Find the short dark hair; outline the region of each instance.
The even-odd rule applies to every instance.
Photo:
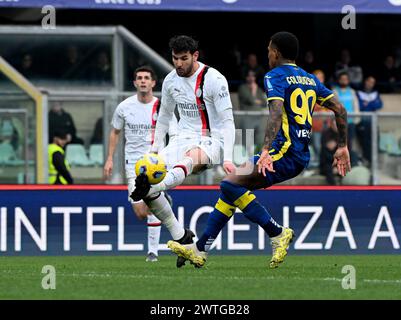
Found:
[[[171,38],[169,42],[169,46],[172,51],[176,53],[188,52],[188,51],[192,54],[196,51],[198,51],[198,41],[188,36],[184,35],[179,35]]]
[[[142,72],[149,72],[151,76],[152,80],[156,80],[156,76],[154,70],[149,66],[143,66],[136,68],[133,74],[134,81],[136,79],[137,73]]]
[[[56,137],[64,140],[67,139],[67,132],[63,129],[57,129],[53,134],[53,138]]]
[[[296,60],[297,56],[298,56],[299,46],[299,42],[296,36],[293,34],[289,32],[282,31],[275,34],[271,37],[271,41],[275,48],[280,52],[284,59],[292,60]]]
[[[343,70],[342,70],[338,72],[337,75],[337,80],[338,80],[343,76],[347,76],[349,79],[349,75],[347,71]]]

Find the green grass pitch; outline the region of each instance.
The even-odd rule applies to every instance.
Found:
[[[225,256],[211,255],[206,268],[197,270],[189,264],[181,269],[175,268],[175,255],[162,255],[157,263],[146,263],[143,256],[41,257],[0,257],[0,299],[144,299],[148,300],[159,299],[278,299],[401,299],[401,255],[331,256],[288,256],[283,264],[277,269],[268,269],[268,256]],[[41,272],[43,265],[53,265],[56,270],[56,290],[43,290],[41,284],[43,276]],[[356,290],[344,290],[341,285],[344,275],[341,271],[344,265],[353,265],[356,270]]]

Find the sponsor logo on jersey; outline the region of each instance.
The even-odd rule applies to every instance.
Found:
[[[224,86],[221,87],[221,92],[219,94],[220,99],[227,97],[229,94],[229,92],[228,92],[226,87]]]
[[[230,94],[226,91],[224,92],[220,92],[219,95],[220,100],[221,99],[226,97]]]
[[[176,107],[180,109],[181,113],[180,111],[181,116],[193,118],[198,118],[200,117],[199,110],[204,110],[205,108],[205,106],[203,104],[199,106],[195,103],[188,103],[184,102],[186,103],[176,103]]]
[[[296,130],[297,137],[300,138],[310,138],[311,136],[311,131],[309,130],[304,129],[300,130]]]

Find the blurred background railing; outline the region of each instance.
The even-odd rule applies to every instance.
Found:
[[[1,26],[0,31],[0,118],[0,183],[47,183],[47,145],[55,129],[60,125],[59,118],[68,119],[73,141],[65,148],[75,182],[84,184],[125,183],[125,174],[123,170],[123,144],[119,145],[115,158],[115,169],[112,178],[106,182],[103,178],[103,168],[112,115],[119,102],[133,94],[132,73],[139,66],[147,63],[155,69],[158,79],[155,95],[159,97],[162,80],[172,67],[169,63],[124,27],[59,27],[55,30],[44,30],[39,27],[29,27]],[[332,155],[336,145],[336,130],[332,113],[315,112],[313,116],[313,132],[310,146],[311,158],[309,166],[301,175],[287,183],[294,185],[328,185],[343,184],[388,185],[401,183],[401,111],[401,99],[399,94],[382,94],[384,108],[378,112],[349,113],[349,135],[353,169],[346,178],[341,179],[331,167]],[[237,133],[234,151],[234,162],[239,165],[259,151],[263,141],[268,110],[265,106],[251,106],[246,109],[240,108],[238,94],[232,91],[231,96],[233,104]],[[186,184],[217,184],[225,174],[220,165],[199,175],[187,177]]]

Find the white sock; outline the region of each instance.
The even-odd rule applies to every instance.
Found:
[[[168,171],[163,181],[156,185],[152,185],[150,190],[148,196],[159,192],[171,189],[177,186],[182,184],[186,177],[192,173],[193,167],[193,159],[189,157],[185,157],[175,165],[172,169]]]
[[[148,241],[148,253],[153,253],[158,256],[158,249],[160,237],[161,227],[161,221],[158,219],[153,215],[148,215],[147,218]]]
[[[185,232],[184,228],[180,225],[173,212],[172,209],[163,192],[156,196],[144,200],[153,214],[155,216],[166,226],[172,236],[173,240],[179,240],[184,236]]]

